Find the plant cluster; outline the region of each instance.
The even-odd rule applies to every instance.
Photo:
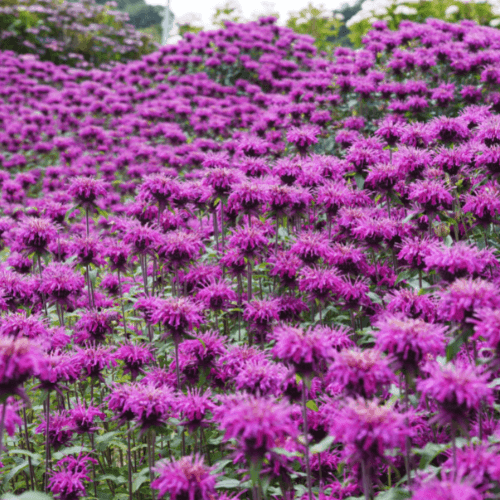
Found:
[[[361,47],[363,38],[371,28],[373,23],[379,20],[386,21],[389,27],[394,30],[398,29],[400,22],[407,20],[421,23],[430,18],[435,18],[455,23],[465,20],[471,20],[483,25],[498,27],[500,23],[500,3],[496,0],[442,0],[438,1],[428,0],[365,0],[360,6],[360,10],[345,23],[350,31],[349,37],[356,47]]]
[[[227,23],[226,29],[187,35],[183,41],[108,71],[74,69],[7,52],[0,53],[0,210],[1,263],[0,268],[0,445],[3,492],[45,491],[59,500],[87,498],[208,500],[238,498],[360,498],[469,499],[496,498],[500,493],[499,369],[500,349],[499,185],[500,163],[500,31],[472,23],[404,22],[396,32],[380,21],[366,37],[363,50],[336,48],[332,60],[318,57],[311,38],[275,25],[274,17],[247,24]]]
[[[129,23],[129,14],[113,9],[117,6],[116,2],[109,2],[104,5],[99,5],[93,0],[85,0],[78,2],[67,0],[0,0],[0,51],[13,51],[20,54],[33,54],[39,57],[41,61],[47,61],[79,68],[100,67],[108,69],[119,62],[136,59],[157,49],[157,44],[147,35],[138,31]]]

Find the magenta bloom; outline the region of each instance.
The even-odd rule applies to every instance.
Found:
[[[80,294],[85,284],[84,277],[80,274],[75,273],[70,266],[58,263],[50,263],[43,271],[39,291],[51,300],[60,304],[67,304],[70,298]]]
[[[17,394],[24,398],[24,392],[21,385],[30,378],[44,372],[46,368],[46,361],[43,354],[38,346],[25,338],[16,339],[11,337],[0,336],[0,395],[4,396]]]
[[[47,218],[42,218],[28,217],[21,223],[18,234],[23,247],[30,253],[35,253],[39,254],[45,252],[48,246],[57,236],[57,228],[51,220]]]
[[[79,344],[83,344],[88,341],[95,343],[101,343],[106,339],[106,335],[113,333],[113,327],[112,322],[117,319],[117,315],[114,311],[106,310],[101,311],[92,311],[82,314],[81,318],[75,323],[75,341]]]
[[[202,393],[200,389],[188,389],[186,394],[180,392],[175,402],[175,408],[184,420],[181,424],[186,426],[192,433],[201,426],[207,426],[206,419],[208,413],[213,411],[215,407],[215,404],[212,400],[212,395],[210,389]]]
[[[385,450],[404,447],[405,437],[409,435],[410,431],[405,424],[405,415],[398,413],[389,405],[382,406],[377,399],[366,401],[358,397],[358,399],[347,399],[345,404],[334,413],[331,418],[331,434],[346,446],[344,452],[346,456],[352,456],[356,459],[372,463],[378,458],[383,457]]]
[[[343,288],[343,282],[338,273],[334,268],[330,269],[311,268],[307,267],[300,270],[299,275],[299,291],[308,292],[312,300],[317,299],[321,301],[326,301],[331,300],[339,294]]]
[[[328,363],[332,361],[335,353],[335,338],[334,331],[327,328],[318,327],[305,331],[301,328],[287,327],[279,327],[274,329],[273,334],[276,343],[272,349],[273,356],[294,367],[297,373],[308,376],[322,372],[326,369]]]
[[[159,490],[157,496],[162,497],[168,493],[171,500],[212,500],[216,494],[215,486],[216,482],[216,476],[211,473],[211,469],[205,466],[203,462],[203,457],[195,456],[186,456],[175,462],[171,462],[167,460],[160,462],[156,467],[155,472],[160,475],[151,483],[151,488]]]
[[[106,196],[108,187],[104,181],[99,179],[88,177],[77,177],[71,180],[71,184],[68,191],[69,195],[73,197],[78,204],[86,208],[94,205],[98,197]]]
[[[265,299],[261,300],[255,299],[245,304],[245,308],[243,314],[243,318],[247,321],[262,334],[268,330],[273,322],[279,320],[279,303],[277,299],[271,299]]]
[[[458,279],[448,286],[444,291],[440,293],[440,299],[438,307],[438,315],[445,321],[462,321],[466,320],[474,315],[476,311],[485,308],[500,309],[500,290],[493,283],[480,279]]]
[[[321,258],[327,259],[331,252],[331,250],[328,239],[326,236],[320,233],[310,232],[301,234],[291,248],[291,252],[295,253],[305,264],[314,264]]]
[[[142,430],[146,430],[153,426],[158,426],[164,424],[171,415],[172,410],[175,406],[175,399],[173,390],[166,386],[158,387],[147,385],[140,385],[132,386],[126,397],[124,409],[133,412],[135,419]]]
[[[388,353],[396,358],[398,367],[404,373],[416,374],[418,365],[430,357],[434,360],[436,356],[444,354],[447,327],[442,325],[427,323],[420,319],[412,319],[402,316],[386,315],[374,325],[379,329],[375,333],[377,348]]]
[[[117,359],[124,361],[125,367],[123,370],[124,374],[131,373],[131,380],[135,380],[143,366],[147,365],[154,361],[154,356],[148,347],[144,344],[140,345],[125,344],[118,348],[114,355],[116,360]]]
[[[74,429],[78,434],[91,433],[97,431],[99,428],[95,426],[94,421],[95,417],[99,417],[103,421],[105,418],[105,414],[97,407],[90,406],[86,407],[80,404],[69,411],[70,415],[73,420]]]
[[[247,226],[238,228],[230,238],[229,241],[229,246],[238,249],[244,256],[252,256],[261,251],[269,244],[269,242],[261,228]]]
[[[482,274],[488,266],[495,266],[499,264],[490,249],[480,249],[462,242],[457,242],[452,247],[447,247],[443,245],[431,247],[424,260],[428,270],[437,270],[444,280],[450,282],[458,278],[463,278],[467,276],[477,277]]]
[[[435,478],[422,484],[419,488],[415,490],[411,500],[454,500],[458,499],[463,500],[483,500],[483,495],[470,484],[449,479],[441,480]]]
[[[89,461],[96,463],[96,460],[87,456],[80,456],[76,459],[70,455],[57,462],[55,469],[49,480],[49,489],[54,495],[57,500],[76,500],[81,497],[86,496],[86,491],[84,481],[88,482],[92,481],[85,462]]]
[[[488,383],[488,375],[469,363],[457,360],[453,363],[449,362],[445,366],[434,363],[428,365],[428,378],[421,380],[417,383],[417,390],[422,392],[423,396],[429,397],[435,400],[440,408],[440,417],[444,423],[456,423],[467,430],[467,424],[471,411],[480,409],[480,405],[485,402],[489,405],[493,405],[493,392]]]
[[[288,437],[294,438],[298,436],[298,426],[292,419],[292,407],[271,397],[257,397],[249,395],[244,396],[230,396],[223,399],[220,407],[215,410],[214,417],[219,424],[220,429],[224,431],[224,440],[236,439],[243,454],[252,462],[262,459],[266,453],[276,446],[276,443]]]
[[[264,359],[257,358],[248,360],[241,368],[235,379],[235,389],[259,396],[273,395],[277,396],[279,392],[279,388],[287,373],[286,367],[276,364]]]
[[[48,439],[50,446],[57,450],[58,449],[69,444],[73,436],[75,429],[73,420],[69,414],[65,411],[61,412],[57,411],[55,412],[51,412],[49,421],[48,432]],[[46,436],[47,434],[47,423],[44,416],[42,416],[40,425],[35,430],[36,433],[40,433]]]
[[[218,311],[227,309],[231,302],[236,302],[237,296],[233,289],[231,287],[229,282],[225,280],[222,280],[218,282],[214,282],[203,288],[199,291],[196,297],[199,300],[203,303],[206,309]]]
[[[174,340],[179,341],[181,336],[187,331],[197,327],[202,323],[203,319],[201,307],[190,299],[186,297],[169,297],[169,298],[157,300],[156,309],[152,316],[152,324],[160,324],[164,326],[174,338]]]
[[[292,127],[287,133],[287,141],[295,145],[300,154],[305,154],[307,150],[312,144],[316,144],[318,141],[317,137],[320,133],[320,128],[314,125],[305,125],[301,127]]]
[[[442,209],[447,209],[451,208],[453,201],[453,197],[449,190],[445,185],[443,181],[430,179],[419,181],[417,181],[410,186],[409,199],[418,202],[424,210],[430,213]]]
[[[145,178],[140,188],[140,195],[147,199],[148,198],[153,198],[158,202],[162,210],[170,199],[180,193],[180,187],[178,182],[170,177],[169,177],[164,174],[154,174]]]
[[[181,266],[191,260],[196,260],[204,246],[201,242],[199,235],[192,232],[188,232],[184,230],[178,230],[176,231],[171,231],[164,236],[158,248],[158,252],[160,257],[169,261],[175,266]]]
[[[348,396],[370,398],[374,397],[377,393],[394,381],[394,376],[392,371],[389,366],[390,359],[383,357],[380,351],[373,349],[360,350],[358,347],[348,349],[344,349],[335,354],[333,363],[330,364],[327,379],[330,383],[339,384]]]

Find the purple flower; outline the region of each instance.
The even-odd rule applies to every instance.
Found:
[[[108,188],[105,182],[99,179],[88,177],[77,177],[72,180],[68,191],[69,195],[73,197],[77,204],[81,205],[86,208],[88,208],[94,205],[98,197],[106,196]]]
[[[192,232],[188,232],[184,230],[178,230],[167,233],[162,239],[160,245],[159,243],[158,251],[160,258],[168,260],[172,264],[177,267],[181,266],[192,260],[196,260],[204,246],[201,241],[198,235]]]
[[[196,456],[190,456],[183,457],[177,461],[173,462],[169,461],[162,461],[156,466],[155,471],[159,476],[151,484],[151,488],[159,490],[158,494],[159,498],[169,493],[171,500],[212,500],[216,494],[215,486],[216,484],[216,476],[211,473],[211,469],[205,466],[203,462],[203,457]]]
[[[53,472],[49,480],[49,490],[54,494],[56,499],[61,500],[76,500],[81,497],[86,496],[86,491],[84,482],[92,482],[85,462],[89,461],[94,463],[98,462],[96,460],[87,456],[83,456],[79,455],[77,459],[71,456],[66,457],[58,461]]]
[[[190,299],[186,297],[171,297],[164,299],[160,299],[155,303],[156,307],[151,319],[152,323],[156,324],[160,323],[174,338],[174,340],[178,342],[184,333],[189,330],[199,327],[203,320],[201,307]]]
[[[44,218],[28,217],[21,223],[18,234],[24,249],[25,249],[30,253],[35,253],[40,254],[46,252],[48,245],[57,237],[57,228],[50,219]]]
[[[379,400],[375,399],[367,401],[359,399],[349,399],[331,415],[331,434],[346,446],[344,452],[346,456],[351,456],[355,459],[373,464],[375,460],[384,456],[385,450],[404,447],[404,438],[409,435],[410,431],[405,424],[405,415],[396,412],[390,405],[381,405]]]
[[[299,127],[292,127],[287,133],[287,141],[295,145],[295,146],[301,155],[304,155],[309,147],[310,146],[317,143],[318,139],[317,137],[320,133],[320,128],[314,125],[306,125]]]
[[[496,266],[498,263],[494,256],[492,251],[488,249],[480,249],[462,242],[457,242],[452,247],[447,247],[443,245],[431,247],[424,260],[428,270],[436,270],[444,280],[451,282],[458,278],[463,278],[467,276],[477,277],[483,274],[483,273],[488,266]]]
[[[84,286],[85,281],[82,275],[75,273],[70,266],[58,263],[50,263],[43,271],[39,291],[55,302],[61,304],[67,304],[70,298],[80,294]]]
[[[46,361],[38,345],[35,344],[25,338],[16,338],[0,336],[0,396],[11,395],[17,394],[24,398],[24,392],[22,386],[28,379],[44,372],[46,368]]]
[[[130,373],[132,381],[134,381],[142,370],[142,367],[148,365],[154,361],[154,356],[148,347],[144,344],[140,345],[124,344],[118,348],[114,355],[115,359],[123,360],[125,365],[124,374]]]
[[[90,341],[92,343],[103,343],[107,336],[113,332],[113,327],[112,322],[116,321],[118,315],[113,311],[104,310],[102,311],[90,311],[82,314],[80,319],[76,323],[74,327],[75,331],[74,335],[75,341],[79,344],[83,344]]]
[[[479,310],[485,308],[500,309],[500,292],[497,286],[487,281],[479,279],[457,279],[442,292],[440,294],[440,300],[438,306],[438,315],[445,321],[457,321],[461,322],[470,318]]]
[[[105,414],[97,407],[90,406],[86,407],[81,404],[71,409],[69,413],[73,420],[74,430],[79,434],[92,433],[99,429],[98,427],[95,427],[94,421],[95,417],[99,417],[103,421],[105,418]]]
[[[231,302],[236,302],[237,296],[231,287],[229,282],[225,280],[220,280],[222,281],[212,283],[201,289],[196,296],[204,305],[206,309],[214,310],[215,311],[226,310]]]
[[[394,381],[394,376],[389,366],[391,359],[383,357],[380,351],[373,349],[360,350],[359,348],[352,348],[348,349],[344,349],[334,355],[334,361],[329,366],[329,371],[327,377],[329,383],[339,384],[348,396],[357,397],[372,398],[382,389]]]
[[[412,319],[400,316],[387,315],[374,324],[378,330],[375,334],[377,348],[388,353],[397,359],[397,366],[403,373],[416,374],[419,365],[428,358],[433,359],[444,353],[446,339],[445,335],[447,327],[442,325],[427,323],[420,319]]]
[[[292,252],[299,256],[302,261],[307,264],[315,264],[321,258],[327,259],[330,254],[331,250],[328,239],[326,236],[321,233],[311,232],[307,232],[301,234],[291,248],[291,252]]]
[[[440,410],[440,419],[445,423],[455,423],[467,431],[467,423],[471,411],[480,409],[482,402],[493,405],[493,392],[488,383],[488,374],[481,372],[480,369],[464,361],[458,361],[444,365],[436,363],[430,363],[427,368],[428,377],[417,382],[417,390],[422,392],[423,397],[430,397],[438,403]]]
[[[273,336],[276,342],[272,349],[273,356],[294,367],[297,372],[302,375],[307,376],[324,372],[328,365],[333,359],[338,342],[336,342],[336,331],[328,328],[318,327],[304,331],[303,329],[292,327],[279,327],[274,329]]]
[[[212,399],[212,395],[210,389],[202,393],[200,389],[188,389],[186,394],[180,393],[175,401],[175,410],[179,412],[181,417],[186,421],[180,423],[185,426],[192,432],[201,427],[205,427],[208,425],[206,421],[207,414],[213,412],[216,406]]]
[[[244,391],[257,396],[278,395],[280,384],[283,380],[286,374],[286,369],[282,365],[278,365],[265,359],[257,358],[248,360],[241,368],[235,379],[235,387],[237,390]]]
[[[259,252],[263,251],[269,243],[268,239],[267,239],[263,230],[257,227],[244,226],[237,229],[229,239],[229,246],[238,249],[244,256],[253,256]]]
[[[295,438],[299,435],[296,423],[292,419],[292,407],[271,397],[257,397],[250,395],[234,395],[222,398],[222,405],[215,410],[214,419],[218,422],[220,429],[224,431],[224,441],[236,439],[240,449],[250,462],[256,462],[264,458],[267,452],[276,446],[276,442],[281,441],[288,437]]]
[[[471,485],[467,483],[459,482],[457,480],[447,479],[441,480],[437,478],[434,478],[426,482],[416,489],[412,497],[413,500],[428,500],[432,498],[434,500],[453,500],[457,499],[464,500],[481,500],[485,497]]]
[[[52,413],[51,411],[48,428],[48,441],[51,447],[57,450],[58,449],[69,444],[73,436],[75,430],[73,420],[68,413],[64,411],[62,412],[57,411]],[[35,430],[36,433],[40,433],[46,436],[47,434],[47,422],[44,416],[42,416],[40,425]]]

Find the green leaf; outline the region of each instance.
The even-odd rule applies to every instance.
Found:
[[[451,361],[457,355],[460,350],[461,347],[464,342],[463,336],[459,336],[450,341],[446,348],[446,357],[447,361]]]
[[[445,444],[427,443],[425,447],[421,449],[413,449],[414,454],[421,456],[419,467],[420,469],[424,469],[439,455],[451,447],[451,444]]]
[[[313,454],[317,454],[325,451],[328,450],[333,443],[334,442],[334,438],[332,436],[328,436],[325,438],[319,443],[315,445],[310,448],[310,453]]]
[[[240,481],[236,479],[225,479],[221,481],[220,481],[216,484],[216,488],[219,489],[231,489],[238,488],[240,485]]]
[[[18,496],[13,495],[5,496],[2,497],[2,500],[6,499],[27,500],[52,500],[53,498],[52,496],[36,491],[27,491]]]
[[[112,481],[116,484],[123,484],[127,483],[127,479],[121,476],[115,476],[111,474],[104,474],[106,475],[98,476],[97,480],[99,481],[103,481],[108,480]]]
[[[86,447],[76,446],[72,446],[74,447],[69,447],[59,451],[53,454],[53,458],[56,460],[59,460],[68,455],[80,454],[80,453],[84,452],[88,452],[92,451],[88,448]]]
[[[358,189],[361,190],[364,188],[365,179],[364,178],[361,174],[356,174],[354,177],[355,180],[357,185]]]
[[[277,448],[272,448],[271,451],[279,455],[281,455],[285,456],[289,458],[297,457],[301,457],[303,455],[302,454],[296,451],[291,452],[283,448],[275,447]]]
[[[143,483],[149,480],[149,478],[147,475],[149,472],[149,468],[145,468],[140,472],[138,473],[133,481],[132,486],[132,492],[135,493],[140,487]]]
[[[13,477],[19,472],[25,468],[28,467],[29,463],[27,460],[25,460],[15,467],[10,470],[5,476],[2,483],[3,488],[5,488]]]
[[[403,500],[411,497],[412,493],[407,490],[400,488],[391,488],[391,489],[380,493],[376,496],[377,500]]]
[[[306,407],[315,412],[318,412],[319,410],[317,406],[317,405],[314,400],[310,400],[306,403]]]
[[[9,450],[9,454],[12,455],[16,454],[29,456],[31,458],[39,463],[43,460],[43,458],[40,454],[31,452],[27,450],[19,449],[15,449],[13,450]],[[34,464],[37,465],[39,464]]]

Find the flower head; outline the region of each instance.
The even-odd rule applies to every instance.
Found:
[[[68,192],[75,200],[79,204],[87,208],[94,205],[98,197],[106,196],[107,192],[107,184],[102,180],[89,177],[77,177],[72,180]]]
[[[195,456],[186,456],[174,462],[166,461],[160,462],[156,467],[155,471],[159,476],[151,484],[151,488],[159,490],[158,494],[159,498],[169,493],[171,500],[211,500],[215,495],[216,476],[211,473],[211,469],[205,466],[203,462],[203,457]]]
[[[190,299],[186,297],[170,297],[165,299],[159,299],[156,304],[156,309],[152,316],[152,323],[156,324],[160,323],[167,329],[177,342],[185,332],[199,326],[203,319],[201,307]]]

